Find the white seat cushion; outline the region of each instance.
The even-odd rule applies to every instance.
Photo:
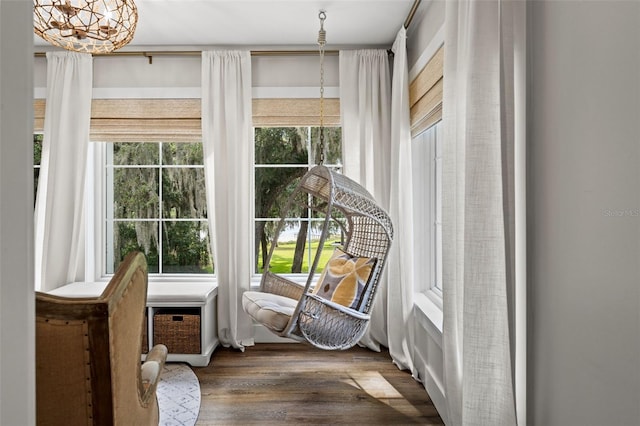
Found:
[[[243,295],[243,308],[248,315],[258,322],[275,331],[281,331],[285,328],[289,321],[297,304],[297,300],[286,297],[273,294],[254,291],[246,291]]]

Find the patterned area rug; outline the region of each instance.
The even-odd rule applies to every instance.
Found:
[[[179,363],[166,363],[161,378],[157,388],[157,396],[160,413],[160,426],[191,426],[195,425],[199,413],[201,397],[199,383],[197,378],[194,373],[188,365]]]

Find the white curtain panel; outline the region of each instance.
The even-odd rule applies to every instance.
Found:
[[[387,310],[388,346],[393,360],[400,368],[410,370],[415,377],[416,373],[412,357],[413,349],[413,331],[411,315],[413,305],[414,237],[412,163],[408,64],[406,46],[406,31],[403,26],[398,33],[392,49],[394,53],[391,108],[390,204],[389,213],[394,225],[394,240],[390,251],[387,272]]]
[[[513,1],[484,0],[446,2],[443,117],[444,131],[443,168],[443,294],[444,300],[443,339],[445,391],[448,407],[448,417],[451,425],[473,425],[512,426],[517,424],[514,385],[514,337],[515,241],[514,166],[515,128],[522,125],[514,115],[515,93],[522,93],[522,88],[515,87],[515,80],[514,56],[521,47],[517,45],[519,34],[524,28],[513,24],[524,7]]]
[[[243,292],[250,289],[252,270],[250,258],[253,226],[252,171],[253,158],[252,127],[251,59],[249,51],[202,51],[202,127],[209,228],[218,286],[218,336],[223,345],[241,349],[253,343],[252,321],[244,312],[241,304]]]
[[[84,225],[84,196],[92,94],[92,55],[66,52],[47,52],[47,84],[44,132],[35,213],[35,289],[41,291],[48,291],[71,282],[84,280],[84,244],[85,240]]]
[[[385,210],[389,210],[391,131],[391,95],[389,61],[387,50],[364,50],[339,51],[340,110],[341,114],[343,162],[343,173],[365,187]],[[380,351],[380,344],[388,345],[386,312],[387,308],[386,288],[387,280],[385,272],[380,281],[375,303],[372,309],[369,329],[360,343],[376,351]]]
[[[386,50],[358,50],[346,51],[339,51],[339,70],[343,160],[344,166],[343,173],[363,185],[376,199],[383,208],[389,209],[390,156],[391,148],[390,140],[391,118],[391,94],[389,60]]]
[[[393,47],[395,53],[394,60],[393,81],[390,76],[388,53],[384,50],[340,51],[340,82],[344,173],[364,185],[389,213],[393,221],[395,234],[385,271],[371,315],[370,329],[359,343],[375,350],[380,350],[380,345],[387,346],[394,361],[400,368],[414,371],[411,355],[411,322],[409,318],[413,302],[413,242],[411,184],[411,144],[408,91],[408,69],[406,51],[406,33],[403,27],[399,32]]]

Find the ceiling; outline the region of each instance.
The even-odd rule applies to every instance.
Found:
[[[411,10],[414,0],[283,0],[279,1],[259,0],[135,0],[140,15],[134,39],[122,50],[135,50],[140,48],[182,46],[246,46],[251,48],[268,47],[315,47],[319,28],[318,14],[320,10],[326,11],[327,49],[342,47],[390,47],[397,33]],[[36,46],[48,46],[45,41],[35,35],[34,42]]]

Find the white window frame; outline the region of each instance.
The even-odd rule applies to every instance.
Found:
[[[40,135],[44,135],[44,132],[40,131],[34,131],[33,134],[33,136]],[[37,164],[36,166],[35,162],[33,165],[34,169],[40,169],[41,165],[42,164]]]
[[[442,310],[442,172],[442,122],[440,121],[433,126],[412,138],[413,164],[413,190],[415,210],[414,216],[416,235],[414,242],[414,251],[417,259],[426,259],[426,261],[417,261],[414,265],[414,276],[417,277],[416,292],[425,295]]]
[[[86,225],[85,274],[87,281],[108,281],[114,273],[106,273],[106,267],[109,257],[107,250],[109,240],[107,224],[107,217],[109,213],[106,208],[110,199],[113,200],[112,186],[107,175],[107,161],[109,157],[109,148],[113,146],[113,142],[93,142],[89,143],[88,158],[89,163],[86,186]],[[149,282],[169,282],[173,283],[192,282],[215,282],[216,276],[215,271],[214,274],[172,273],[149,273]],[[153,167],[165,168],[176,166],[154,165]],[[162,262],[161,245],[159,249],[159,262]],[[204,168],[204,165],[191,166],[187,167]],[[184,219],[191,222],[196,219]],[[157,218],[156,221],[162,221],[162,218]],[[147,142],[158,144],[161,142]]]
[[[307,127],[307,164],[290,164],[286,163],[280,164],[257,164],[254,157],[252,169],[255,183],[255,177],[256,169],[263,168],[283,168],[287,167],[296,168],[305,168],[309,170],[316,165],[313,161],[311,145],[311,129],[315,127],[320,127],[317,125],[283,125],[279,126],[254,126],[252,139],[255,147],[255,128],[273,127],[284,128]],[[280,273],[278,274],[292,281],[305,284],[309,273],[303,272],[301,273]],[[252,286],[257,286],[261,280],[262,274],[255,269],[256,264],[253,264]],[[255,226],[258,221],[279,222],[280,218],[257,218],[254,210],[253,225],[253,229],[255,230]],[[306,250],[307,264],[311,265],[313,261],[313,252],[310,250]],[[343,165],[341,164],[324,164],[328,167],[334,169],[342,169]],[[252,237],[253,242],[251,256],[255,253],[255,249],[257,242],[255,239],[255,231]],[[255,188],[252,184],[252,198],[255,203]],[[301,219],[296,217],[286,218],[287,221],[295,221]],[[318,219],[317,222],[323,222],[323,219]],[[339,126],[324,126],[327,127],[341,127]],[[308,219],[311,222],[315,220]],[[319,276],[319,274],[314,275]]]

